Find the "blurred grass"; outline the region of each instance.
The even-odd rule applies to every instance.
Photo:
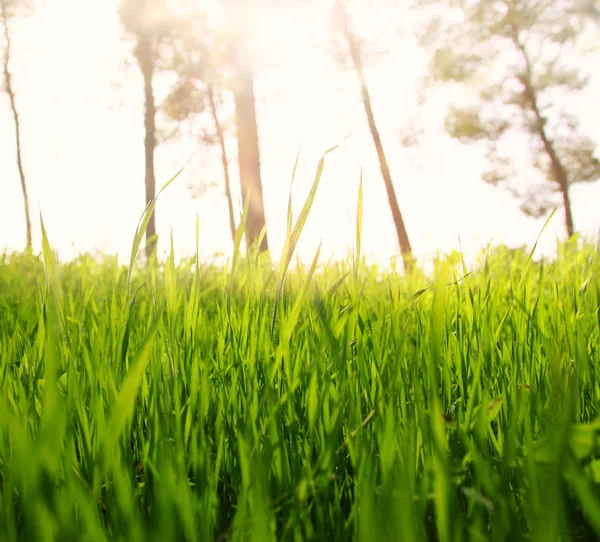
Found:
[[[0,540],[370,540],[591,540],[600,537],[600,428],[599,405],[600,289],[598,248],[577,239],[561,247],[555,260],[534,262],[525,250],[489,249],[471,271],[455,255],[436,262],[433,278],[416,271],[408,277],[369,266],[360,258],[362,188],[360,184],[355,254],[349,265],[288,266],[314,195],[313,190],[294,228],[289,205],[287,250],[279,270],[253,252],[240,254],[241,228],[232,265],[222,269],[190,259],[175,265],[173,251],[164,263],[136,264],[143,222],[136,235],[130,266],[87,256],[59,265],[44,231],[44,259],[16,254],[0,257]]]

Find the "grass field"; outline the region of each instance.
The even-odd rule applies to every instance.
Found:
[[[600,371],[600,259],[596,245],[579,242],[563,246],[554,261],[534,262],[526,251],[491,251],[468,271],[458,258],[437,261],[433,278],[416,271],[409,277],[364,266],[360,258],[360,218],[354,257],[345,265],[287,267],[306,215],[301,214],[295,228],[288,224],[288,246],[276,273],[260,258],[240,256],[241,227],[234,259],[223,269],[189,260],[175,266],[173,255],[163,264],[135,265],[144,225],[142,219],[128,268],[109,258],[99,261],[86,256],[59,266],[44,236],[44,258],[16,254],[0,259],[0,541],[269,540],[441,540],[592,540],[600,536]]]

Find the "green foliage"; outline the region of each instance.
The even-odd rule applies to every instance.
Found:
[[[444,14],[433,18],[420,35],[421,44],[431,52],[429,83],[453,84],[462,86],[469,95],[463,104],[451,104],[445,120],[445,129],[450,136],[464,143],[482,143],[486,144],[490,170],[482,175],[482,180],[496,186],[504,186],[523,203],[521,208],[530,215],[541,216],[557,203],[556,193],[565,192],[572,184],[600,180],[600,161],[597,154],[597,144],[581,131],[578,119],[568,111],[568,106],[558,107],[556,98],[567,93],[571,99],[588,85],[589,77],[577,63],[586,55],[578,46],[578,36],[582,34],[588,21],[581,16],[576,0],[486,0],[423,0],[414,4],[445,10]],[[518,164],[520,157],[515,154],[515,142],[521,138],[529,145],[530,167]]]

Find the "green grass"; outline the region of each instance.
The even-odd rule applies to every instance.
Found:
[[[534,263],[526,251],[491,250],[469,271],[458,257],[437,260],[432,278],[417,271],[409,277],[367,266],[360,259],[360,195],[356,255],[348,264],[287,268],[306,215],[302,213],[295,229],[289,213],[287,256],[275,273],[265,259],[239,253],[243,229],[239,233],[236,255],[228,268],[219,268],[191,260],[175,265],[172,251],[165,264],[135,265],[143,217],[128,268],[109,258],[99,261],[86,256],[59,265],[44,237],[44,258],[6,254],[0,261],[0,541],[117,540],[407,540],[592,540],[600,535],[600,371],[600,261],[597,246],[579,241],[561,247],[557,259]]]

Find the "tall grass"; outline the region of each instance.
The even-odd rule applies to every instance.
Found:
[[[523,251],[488,251],[471,271],[457,261],[438,260],[431,279],[417,272],[408,277],[367,266],[361,259],[362,187],[358,200],[356,257],[348,266],[287,267],[311,204],[302,211],[294,228],[290,204],[286,256],[276,273],[252,252],[240,255],[241,228],[232,265],[223,269],[203,264],[195,258],[175,266],[173,250],[166,262],[135,267],[144,219],[136,235],[130,266],[84,256],[60,265],[44,232],[43,259],[16,255],[0,259],[0,541],[119,540],[441,540],[590,540],[600,536],[600,420],[599,416],[600,264],[597,247],[579,241],[562,246],[556,260],[535,262]]]

